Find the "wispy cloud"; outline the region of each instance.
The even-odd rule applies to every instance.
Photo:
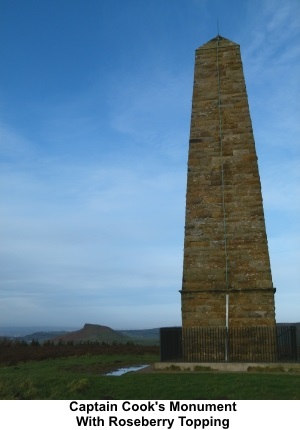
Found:
[[[264,199],[265,208],[269,211],[276,211],[287,214],[292,212],[293,214],[300,213],[300,181],[299,160],[293,160],[289,159],[276,162],[264,163],[265,168],[261,175],[262,176],[265,190]]]
[[[128,136],[145,151],[148,147],[149,152],[157,151],[158,156],[163,155],[175,159],[183,156],[187,149],[185,145],[188,136],[191,92],[190,78],[185,71],[176,76],[169,70],[154,72],[154,76],[150,74],[143,75],[143,79],[141,82],[140,77],[136,77],[128,82],[121,80],[116,87],[112,97],[111,115],[111,125],[119,132]],[[190,87],[190,91],[186,90]]]
[[[6,162],[8,158],[22,157],[26,157],[26,158],[32,154],[32,146],[29,140],[18,133],[4,123],[0,123],[0,155],[2,159],[6,158]]]
[[[24,164],[21,157],[15,157],[14,165],[5,165],[0,175],[1,182],[6,184],[1,214],[2,260],[5,264],[1,270],[3,303],[10,303],[18,297],[13,306],[20,318],[33,307],[37,319],[44,309],[51,301],[57,310],[68,302],[75,305],[83,293],[90,306],[95,299],[95,293],[100,307],[107,306],[113,300],[116,305],[124,305],[126,296],[131,303],[138,302],[148,295],[148,306],[155,305],[160,300],[152,294],[157,289],[179,289],[178,281],[181,273],[181,247],[177,244],[184,239],[175,234],[172,226],[178,222],[178,215],[183,225],[184,197],[184,173],[181,178],[177,170],[166,171],[160,166],[134,165],[135,156],[130,164],[123,165],[119,160],[107,167],[106,162],[81,163],[71,160],[67,163],[59,158],[46,158],[37,154]],[[59,303],[55,303],[50,297],[56,297]],[[178,213],[177,207],[182,205],[182,211]],[[21,306],[24,312],[17,312]]]

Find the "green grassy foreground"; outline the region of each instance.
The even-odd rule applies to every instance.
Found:
[[[59,400],[78,399],[92,399],[99,400],[103,399],[122,400],[126,399],[139,400],[149,399],[166,400],[172,399],[199,400],[238,400],[257,399],[300,400],[300,374],[272,373],[207,373],[199,372],[183,373],[142,372],[126,374],[120,377],[103,375],[110,370],[135,364],[149,364],[158,360],[158,356],[153,354],[124,354],[109,355],[87,355],[28,362],[9,365],[2,364],[0,368],[0,399],[55,399]]]

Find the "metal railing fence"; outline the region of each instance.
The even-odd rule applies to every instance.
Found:
[[[255,327],[235,327],[227,329],[224,327],[196,327],[184,329],[180,327],[164,328],[160,328],[160,353],[162,362],[296,362],[300,361],[300,357],[299,344],[297,344],[296,326],[277,326],[273,327],[261,326]]]

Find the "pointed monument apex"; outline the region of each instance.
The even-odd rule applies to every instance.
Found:
[[[239,46],[239,45],[224,37],[218,34],[218,35],[199,47],[197,50],[204,49],[215,48],[217,42],[219,45],[219,47],[234,46]]]

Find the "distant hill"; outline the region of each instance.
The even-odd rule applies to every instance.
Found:
[[[300,322],[295,322],[293,323],[278,323],[275,325],[282,326],[293,326],[300,327]]]
[[[120,343],[125,343],[132,340],[132,339],[114,330],[109,327],[95,324],[90,324],[86,323],[82,329],[75,331],[67,333],[63,335],[52,338],[52,342],[57,342],[61,341],[65,343],[72,341],[75,343],[88,342],[102,342],[111,343],[115,342]]]
[[[68,331],[39,331],[41,332],[36,332],[20,337],[18,337],[15,339],[29,343],[33,340],[41,342],[41,343],[59,336],[62,336],[68,333]]]
[[[106,326],[91,324],[86,324],[83,328],[79,330],[42,331],[38,331],[22,336],[15,336],[14,339],[29,343],[33,340],[42,343],[49,340],[55,342],[67,342],[72,340],[74,342],[86,342],[87,340],[92,341],[112,343],[112,342],[125,343],[129,341],[137,344],[146,345],[159,345],[159,328],[136,330],[114,330]]]
[[[148,340],[159,340],[159,328],[152,328],[154,329],[150,329],[130,330],[117,330],[117,332],[135,339]]]
[[[45,333],[49,334],[51,337],[51,334],[56,333],[57,336],[60,333],[73,331],[78,330],[81,326],[71,326],[73,327],[67,326],[44,326],[26,326],[22,327],[18,326],[5,326],[0,327],[0,336],[12,338],[22,338],[26,336],[31,336],[34,334],[39,335]]]

